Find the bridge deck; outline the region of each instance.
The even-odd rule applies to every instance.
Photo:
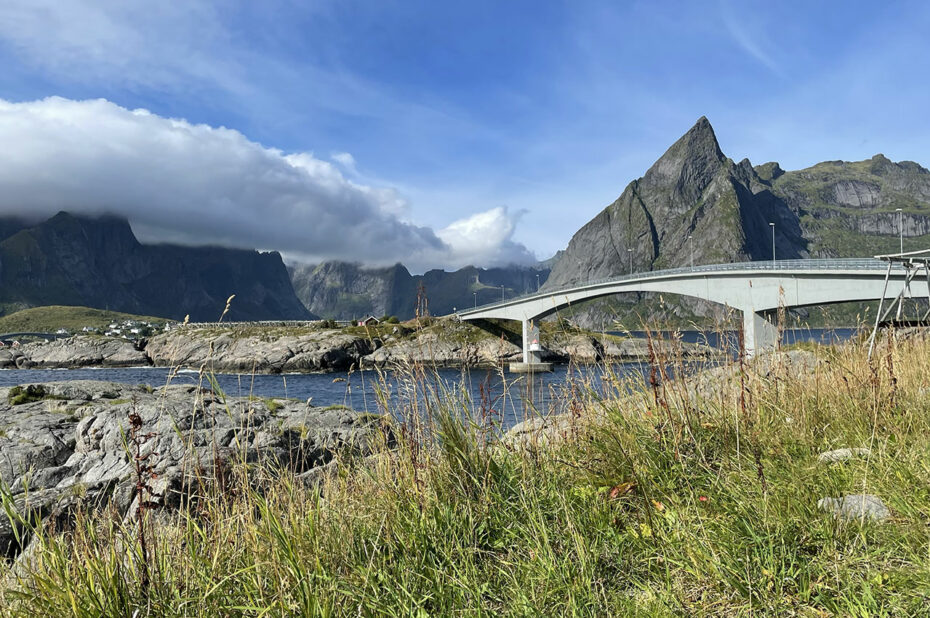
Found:
[[[533,322],[570,305],[600,297],[623,293],[654,293],[682,295],[727,306],[742,313],[744,333],[749,353],[774,345],[777,330],[768,320],[774,309],[879,299],[907,293],[914,297],[930,297],[930,268],[921,262],[904,264],[874,259],[831,259],[827,260],[788,260],[707,265],[634,274],[542,291],[457,312],[461,320],[502,319],[523,321],[524,341]],[[912,276],[920,271],[927,275],[926,287],[912,285]],[[531,355],[524,349],[525,361],[532,362]]]
[[[484,312],[489,309],[508,306],[530,300],[552,297],[613,284],[655,281],[671,278],[689,277],[696,274],[705,275],[715,274],[720,275],[738,276],[748,272],[773,272],[787,274],[811,271],[816,272],[831,271],[874,272],[884,274],[888,268],[888,263],[879,259],[871,258],[858,258],[854,259],[818,259],[763,261],[704,265],[635,273],[574,284],[556,289],[541,291],[458,311],[457,315],[466,319],[469,314]],[[905,270],[899,266],[894,266],[893,272],[903,276]]]

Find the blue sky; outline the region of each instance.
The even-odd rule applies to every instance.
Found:
[[[293,228],[320,216],[333,217],[328,236],[354,233],[335,224],[347,206],[337,196],[354,191],[351,203],[400,235],[396,244],[371,231],[361,238],[395,248],[359,254],[368,262],[412,261],[423,267],[526,260],[529,252],[542,259],[566,245],[572,233],[610,202],[703,114],[711,120],[726,155],[759,163],[775,159],[790,170],[828,159],[863,159],[878,153],[928,164],[930,84],[930,5],[920,2],[481,2],[360,1],[164,2],[6,0],[0,10],[0,100],[14,106],[2,140],[33,144],[51,119],[77,132],[79,121],[60,122],[65,113],[100,129],[81,133],[85,139],[125,139],[124,150],[143,147],[126,135],[109,133],[123,110],[146,109],[155,117],[236,130],[246,141],[282,155],[311,156],[312,187],[276,212],[296,213]],[[273,183],[256,190],[246,183],[236,191],[257,196],[211,241],[275,248],[311,259],[352,256],[316,239],[284,238],[279,247],[273,229],[250,238],[248,232],[264,218],[249,211],[275,201]],[[130,201],[145,191],[103,194],[76,181],[33,206],[40,211],[57,199],[76,209],[93,200]],[[87,174],[89,156],[105,164],[113,150],[79,149],[76,140],[55,165]],[[193,242],[183,231],[141,216],[137,226],[152,238]],[[103,98],[114,105],[88,115],[67,103]],[[62,98],[54,109],[21,120],[36,102],[51,96]],[[223,179],[185,178],[177,184],[206,190]],[[18,160],[11,160],[19,178],[48,178]],[[190,133],[184,153],[198,153],[197,136]],[[159,170],[162,185],[185,170]],[[23,182],[17,204],[32,204]],[[146,174],[145,167],[124,169],[124,175]],[[232,163],[216,158],[216,169],[240,164]],[[153,159],[167,156],[149,143]],[[138,211],[159,211],[154,201]],[[191,205],[205,194],[193,192]],[[236,176],[251,176],[244,166]]]

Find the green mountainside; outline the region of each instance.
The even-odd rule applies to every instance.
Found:
[[[62,328],[74,333],[86,327],[103,332],[113,323],[121,323],[127,321],[144,322],[157,326],[164,325],[168,320],[162,318],[129,314],[83,307],[67,306],[45,306],[22,310],[0,317],[0,333],[33,332],[54,332]]]

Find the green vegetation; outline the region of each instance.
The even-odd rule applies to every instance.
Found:
[[[46,400],[58,400],[63,399],[48,393],[42,385],[28,385],[26,386],[15,386],[9,389],[7,398],[10,405],[18,405]]]
[[[614,392],[598,396],[585,380],[564,384],[573,397],[562,437],[547,443],[498,443],[493,424],[461,421],[460,410],[476,408],[459,393],[440,391],[397,412],[406,418],[433,418],[428,428],[416,422],[397,432],[398,446],[364,462],[343,458],[320,489],[307,487],[289,474],[240,466],[236,475],[173,515],[148,518],[148,564],[144,570],[137,528],[106,513],[77,512],[64,533],[39,525],[30,571],[0,576],[0,615],[128,616],[361,615],[873,616],[923,616],[930,591],[927,526],[930,509],[930,400],[923,389],[930,369],[930,344],[920,341],[881,344],[871,365],[861,344],[849,344],[819,363],[811,352],[775,357],[757,368],[735,365],[655,387],[610,376]],[[820,497],[872,493],[885,501],[893,516],[883,523],[838,520],[816,507]],[[870,455],[831,465],[817,462],[819,452],[847,446],[870,448]]]
[[[872,234],[866,235],[841,226],[837,223],[830,223],[830,219],[822,221],[816,220],[806,215],[803,220],[804,226],[811,230],[816,239],[811,243],[810,250],[813,255],[827,255],[847,257],[870,257],[876,255],[899,252],[900,242],[898,234],[882,235]],[[930,245],[930,235],[904,237],[904,251],[910,251],[924,249]],[[892,220],[893,212],[888,219]]]
[[[46,306],[21,310],[11,314],[0,317],[0,333],[21,332],[54,332],[61,328],[74,332],[80,331],[85,326],[105,330],[110,323],[128,320],[143,321],[156,325],[164,325],[168,319],[133,315],[119,312],[74,306]]]

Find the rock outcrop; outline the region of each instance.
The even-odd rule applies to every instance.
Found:
[[[150,478],[156,502],[168,506],[180,504],[192,482],[210,479],[220,466],[241,462],[265,462],[312,478],[314,469],[331,461],[337,453],[369,454],[390,435],[380,418],[343,409],[316,408],[297,401],[276,399],[272,402],[247,398],[222,398],[191,386],[168,386],[156,390],[105,382],[72,381],[0,389],[0,478],[21,514],[58,517],[77,504],[92,508],[108,505],[125,515],[133,516],[137,478],[126,444],[131,441],[131,417],[138,414],[137,434],[143,437],[140,453],[152,467]],[[0,556],[16,556],[23,548],[13,531],[16,524],[0,513]]]
[[[20,352],[26,359],[23,364],[36,368],[114,367],[122,367],[145,366],[150,364],[146,353],[130,341],[118,338],[94,336],[76,336],[42,343],[31,343],[21,347]]]
[[[468,366],[489,365],[516,360],[522,358],[520,347],[504,339],[488,338],[473,342],[462,341],[446,337],[434,332],[430,332],[411,339],[397,340],[390,340],[373,352],[362,359],[365,366],[389,366],[393,364],[420,363],[433,363],[440,366]]]
[[[218,371],[271,373],[336,370],[345,370],[359,363],[360,359],[374,351],[379,345],[376,340],[339,331],[321,329],[297,334],[263,335],[239,335],[221,330],[203,329],[179,329],[170,333],[157,336],[147,344],[145,351],[152,363],[157,366],[183,366],[198,368],[209,362],[209,368]]]

